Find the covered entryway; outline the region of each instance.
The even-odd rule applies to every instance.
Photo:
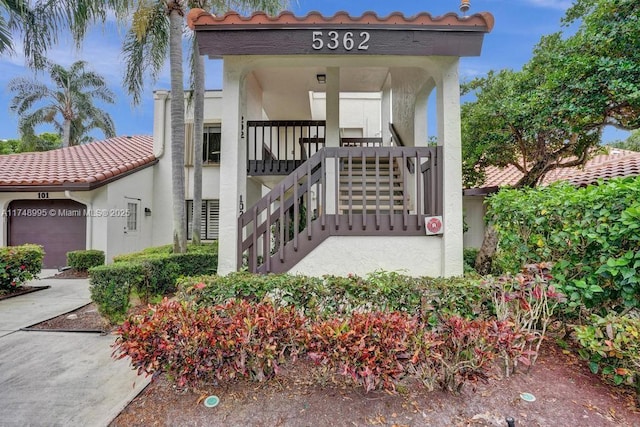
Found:
[[[10,203],[7,211],[8,221],[8,245],[13,246],[29,243],[43,245],[45,253],[43,268],[59,268],[67,265],[66,258],[66,252],[86,249],[86,205],[70,200],[17,200]]]

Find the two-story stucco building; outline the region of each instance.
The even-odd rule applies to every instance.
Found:
[[[225,274],[246,265],[253,272],[298,272],[312,275],[357,273],[362,274],[378,269],[403,271],[413,275],[446,276],[462,274],[463,237],[460,121],[459,58],[480,54],[484,35],[493,29],[493,17],[487,13],[462,17],[452,13],[437,18],[425,13],[408,18],[397,12],[385,18],[370,12],[356,18],[342,12],[328,18],[315,13],[300,18],[286,12],[274,18],[258,13],[246,18],[232,12],[218,18],[196,8],[187,16],[203,55],[223,60],[223,90],[208,92],[205,98],[205,126],[203,186],[203,238],[219,240],[219,272]],[[130,172],[136,178],[104,206],[126,207],[128,198],[138,201],[139,241],[126,241],[123,233],[134,218],[109,218],[108,239],[96,238],[104,232],[102,220],[86,219],[85,247],[105,250],[108,256],[172,241],[171,162],[169,92],[156,91],[153,143],[140,152],[148,167]],[[192,116],[187,112],[185,161],[187,206],[191,210],[193,172]],[[68,194],[63,191],[49,192],[49,198],[77,200],[86,206],[98,199],[88,193]],[[11,226],[5,218],[3,244],[13,243]],[[437,109],[433,124],[426,117],[430,98]],[[0,194],[10,193],[11,184],[0,177]],[[437,134],[438,146],[429,146],[427,134]],[[37,185],[27,198],[37,199]],[[5,208],[16,199],[3,198]]]

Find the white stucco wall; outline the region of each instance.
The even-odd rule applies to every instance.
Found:
[[[48,200],[68,199],[76,201],[85,205],[88,213],[86,219],[86,248],[104,251],[107,262],[111,262],[114,256],[119,254],[138,251],[151,245],[153,231],[151,217],[145,217],[144,212],[145,207],[152,209],[153,181],[153,168],[147,168],[90,191],[69,191],[47,192]],[[139,201],[138,224],[138,232],[125,234],[127,199]],[[12,200],[39,200],[38,191],[32,192],[20,192],[0,193],[0,204],[4,213]],[[7,218],[3,214],[0,234],[2,246],[8,245],[8,231]]]
[[[484,217],[486,213],[486,209],[483,196],[464,196],[463,200],[464,216],[468,230],[464,234],[464,248],[480,248],[483,240],[485,225]]]
[[[382,137],[382,125],[381,104],[382,96],[381,92],[361,93],[341,92],[340,97],[340,129],[362,129],[362,137]],[[310,96],[312,120],[326,120],[326,94],[323,92],[311,92]],[[349,137],[354,135],[344,135]]]
[[[292,274],[301,274],[319,277],[326,274],[345,275],[351,273],[359,275],[364,275],[379,270],[394,271],[416,277],[425,276],[436,277],[441,275],[442,255],[442,237],[413,236],[409,237],[368,236],[352,237],[332,236],[323,242],[293,268],[288,272]]]

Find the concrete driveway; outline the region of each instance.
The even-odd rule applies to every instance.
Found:
[[[48,289],[0,301],[0,403],[0,426],[105,426],[149,383],[147,378],[137,376],[126,360],[114,361],[111,356],[114,337],[91,333],[26,331],[20,329],[73,310],[90,302],[88,281],[83,279],[43,279],[29,283],[36,286],[50,285]],[[42,277],[46,277],[52,272],[43,272]]]

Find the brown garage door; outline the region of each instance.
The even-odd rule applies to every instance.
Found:
[[[83,211],[87,206],[71,200],[19,200],[10,203],[8,213],[8,243],[13,246],[28,243],[39,244],[43,246],[45,251],[45,256],[43,264],[44,268],[58,268],[66,265],[66,255],[68,251],[86,249],[86,217]]]

